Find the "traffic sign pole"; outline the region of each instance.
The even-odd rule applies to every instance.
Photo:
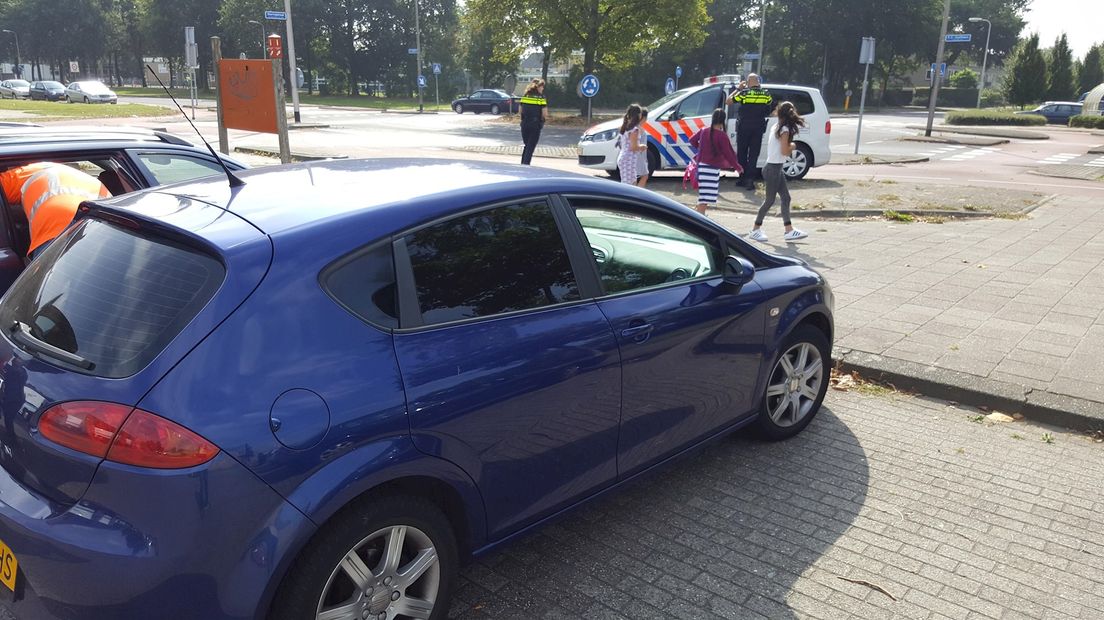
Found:
[[[928,109],[928,114],[925,135],[930,138],[934,121],[935,108],[941,80],[936,79],[933,71],[933,84],[930,93],[930,99]],[[948,24],[950,7],[950,0],[945,0],[945,4],[942,19],[940,38],[938,43],[936,65],[943,63],[944,53],[944,47]]]
[[[290,4],[290,0],[284,0],[286,23],[287,42],[288,46],[288,57],[291,92],[293,106],[294,122],[297,124],[301,122],[300,107],[298,88],[296,57],[292,18]]]
[[[861,141],[861,133],[863,117],[864,115],[870,65],[874,62],[875,50],[875,39],[872,37],[864,37],[861,48],[860,57],[860,62],[865,65],[864,73],[864,77],[860,102],[860,109],[854,153],[858,154]]]

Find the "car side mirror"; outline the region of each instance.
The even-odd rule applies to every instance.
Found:
[[[755,274],[755,266],[745,258],[731,255],[726,257],[724,265],[724,281],[735,286],[741,286],[752,280]]]

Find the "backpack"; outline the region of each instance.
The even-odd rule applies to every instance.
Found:
[[[697,155],[695,155],[688,164],[684,172],[683,181],[683,188],[688,190],[688,184],[695,189],[699,188],[698,175],[698,164]]]

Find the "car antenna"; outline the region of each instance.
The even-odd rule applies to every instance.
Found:
[[[232,188],[244,186],[245,182],[238,177],[228,168],[223,160],[199,131],[191,120],[157,74],[148,63],[146,67],[154,77],[165,92],[177,107],[185,119],[200,138],[203,143],[208,149],[222,168],[227,176],[229,184]]]

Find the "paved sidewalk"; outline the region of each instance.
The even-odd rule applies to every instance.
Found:
[[[801,220],[798,212],[794,220],[812,235],[808,240],[789,244],[781,243],[782,226],[776,216],[767,221],[770,250],[801,257],[827,276],[836,294],[836,347],[879,355],[883,360],[908,362],[923,372],[942,370],[965,387],[1004,396],[1016,394],[1031,401],[1056,396],[1060,407],[1094,412],[1104,420],[1104,199],[1061,197],[1041,206],[1025,220],[992,219],[929,224],[902,224],[876,220],[850,222]],[[712,216],[733,231],[749,230],[754,217],[716,210]]]
[[[821,415],[799,438],[771,445],[740,435],[726,439],[464,569],[451,615],[455,619],[628,618],[632,620],[686,618],[891,618],[942,619],[1099,618],[1104,605],[1104,495],[1098,482],[1104,477],[1103,446],[1078,436],[1053,431],[1054,444],[1041,441],[1047,429],[1020,423],[990,426],[973,422],[973,413],[930,400],[831,391]]]

